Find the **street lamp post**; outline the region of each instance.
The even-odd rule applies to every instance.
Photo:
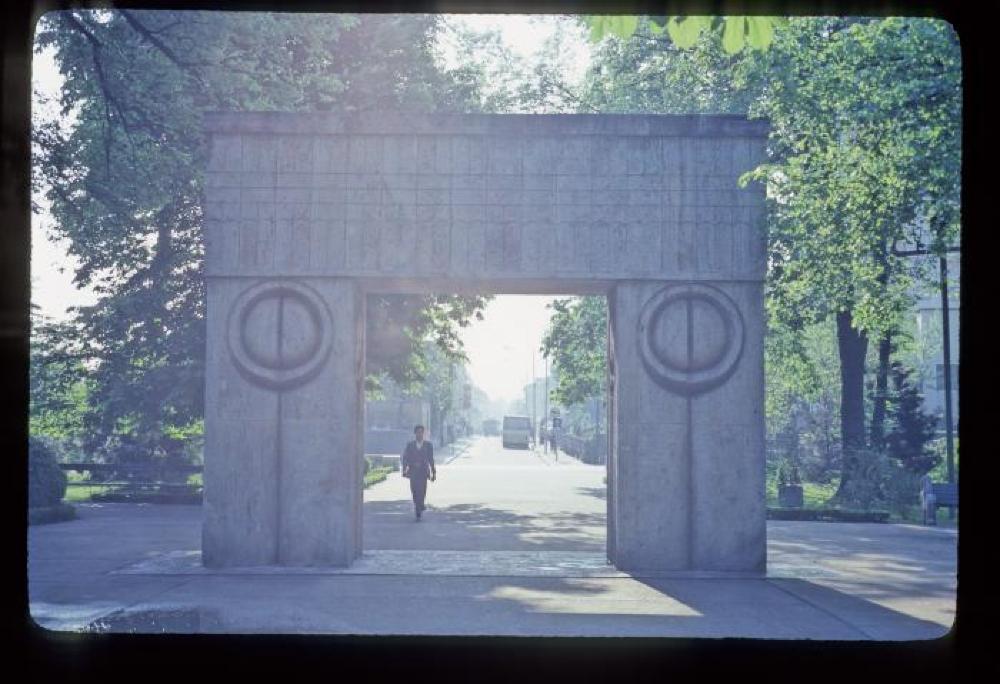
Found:
[[[942,256],[939,260],[940,281],[942,308],[944,377],[945,381],[945,411],[947,462],[947,475],[949,483],[954,483],[955,479],[954,468],[954,451],[952,425],[951,365],[950,334],[950,314],[948,296],[948,276],[946,259]],[[949,507],[949,513],[953,514],[954,509]]]
[[[537,398],[536,393],[537,391],[535,373],[535,360],[534,351],[532,351],[531,369],[532,407],[532,429],[534,440],[537,446]]]
[[[548,399],[549,401],[549,392],[548,383],[549,379],[548,358],[549,357],[545,356],[545,378],[544,401],[544,411],[543,415],[547,421],[549,413]]]
[[[951,375],[950,320],[950,309],[948,297],[948,273],[946,257],[943,252],[939,257],[940,291],[942,305],[943,363],[943,369],[945,385],[945,417],[947,478],[949,483],[955,483],[954,462],[954,447],[952,414]],[[913,250],[897,250],[894,245],[892,251],[896,256],[906,257],[932,254],[933,252],[922,248],[918,242],[918,248]],[[961,248],[951,247],[944,250],[945,253],[959,253]],[[950,517],[954,516],[954,508],[949,508]]]

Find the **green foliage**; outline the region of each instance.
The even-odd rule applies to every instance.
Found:
[[[58,465],[54,449],[41,438],[29,437],[29,471],[28,502],[29,508],[56,506],[61,502],[66,492],[67,478],[65,474]]]
[[[931,446],[933,453],[937,455],[939,459],[936,466],[928,473],[933,482],[948,482],[946,455],[946,445],[944,437],[934,441]],[[960,451],[959,446],[959,437],[954,438],[954,467],[956,480],[958,478],[959,472]]]
[[[638,26],[639,20],[638,16],[622,15],[592,15],[585,18],[590,27],[590,41],[595,42],[601,41],[608,34],[614,35],[622,39],[626,39],[634,33]]]
[[[904,367],[897,362],[892,365],[891,372],[895,395],[891,416],[893,426],[886,438],[886,447],[889,455],[910,471],[919,476],[928,472],[941,462],[942,458],[931,450],[930,443],[935,436],[937,419],[923,411],[923,398],[918,388],[911,380],[912,370]]]
[[[542,340],[541,352],[553,360],[559,383],[551,392],[551,398],[557,403],[568,406],[584,402],[594,397],[604,399],[607,385],[607,363],[606,352],[608,328],[607,298],[594,296],[554,300],[550,306],[554,312]]]
[[[85,432],[85,419],[91,385],[85,377],[85,371],[79,354],[65,342],[72,337],[72,326],[64,323],[57,323],[41,315],[33,304],[31,314],[31,342],[29,366],[29,435],[45,438],[68,449],[82,440]]]
[[[725,53],[719,42],[706,34],[700,38],[695,49],[679,49],[668,37],[641,27],[629,40],[606,41],[594,47],[594,57],[579,100],[579,109],[591,112],[683,114],[702,113],[710,114],[727,113],[745,115],[755,94],[746,82],[750,67],[756,63],[735,59]]]
[[[795,329],[779,325],[771,326],[765,339],[766,399],[767,426],[769,434],[776,434],[785,429],[797,411],[808,411],[820,404],[839,401],[837,352],[833,326],[829,320]]]
[[[825,508],[837,490],[837,482],[825,483],[805,481],[801,483],[803,490],[803,506],[807,509],[816,509]],[[777,488],[780,482],[777,474],[767,476],[765,487],[766,506],[773,507],[778,505],[778,497]]]
[[[841,366],[832,319],[844,311],[863,338],[877,340],[900,329],[912,303],[912,286],[929,275],[926,268],[893,254],[895,244],[921,242],[937,249],[956,242],[959,230],[961,66],[957,37],[945,22],[914,18],[796,18],[763,26],[705,18],[658,17],[629,32],[620,24],[587,19],[596,39],[615,28],[622,38],[598,43],[581,105],[588,112],[727,113],[769,118],[771,127],[767,162],[741,179],[766,183],[768,195],[767,350],[767,419],[770,436],[795,430],[797,443],[804,475],[826,479],[835,467],[846,468],[842,481],[851,480],[853,460],[841,460],[842,448],[830,442],[831,433],[840,431],[841,416],[848,415],[848,434],[864,435],[864,394],[842,396],[840,383],[851,366]],[[741,34],[761,46],[769,42],[768,50],[738,50]],[[807,339],[818,335],[826,342],[806,352]]]
[[[365,473],[363,483],[363,488],[367,489],[375,484],[385,480],[392,471],[393,473],[393,468],[389,466],[373,467]]]
[[[366,360],[368,364],[366,386],[371,398],[377,396],[385,379],[407,390],[413,390],[425,380],[432,360],[427,357],[431,349],[425,342],[430,341],[443,358],[453,362],[463,362],[467,360],[458,330],[467,327],[475,320],[482,320],[485,308],[492,295],[383,295],[369,298],[366,322]]]
[[[443,433],[446,418],[454,413],[455,403],[458,398],[456,387],[464,383],[466,379],[464,354],[460,360],[445,353],[435,344],[428,341],[423,341],[423,355],[414,359],[414,370],[417,380],[409,386],[408,392],[412,395],[422,397],[430,406],[430,424],[427,428],[432,438],[440,446],[448,442],[449,435]]]
[[[772,43],[775,30],[787,23],[784,18],[756,16],[728,16],[722,17],[700,16],[656,16],[644,17],[624,15],[589,15],[583,19],[590,28],[590,40],[596,44],[611,34],[622,40],[630,39],[642,26],[655,35],[663,34],[665,30],[670,39],[678,48],[689,49],[695,46],[703,34],[710,34],[715,41],[721,40],[721,45],[727,54],[733,55],[747,49],[766,51]]]
[[[834,499],[839,506],[862,510],[889,509],[903,516],[918,500],[920,486],[919,482],[920,476],[889,457],[886,452],[873,449],[866,449],[858,451],[858,468],[855,476],[840,489]]]
[[[118,491],[121,487],[115,486],[101,485],[86,483],[80,484],[73,484],[67,487],[65,501],[69,503],[77,503],[90,502],[94,496],[98,497]]]
[[[769,269],[766,287],[772,328],[802,329],[805,324],[845,313],[863,338],[880,339],[900,328],[902,318],[909,313],[917,270],[891,250],[899,241],[927,241],[928,228],[936,245],[950,244],[957,238],[960,135],[960,64],[956,38],[945,23],[918,19],[881,19],[877,20],[794,19],[768,52],[757,61],[763,89],[749,112],[771,119],[771,161],[746,176],[767,183],[769,202]],[[842,395],[843,441],[865,435],[862,394]],[[865,466],[853,457],[843,460],[842,487],[846,490],[853,479],[864,479]],[[841,373],[846,382],[851,366],[844,356]],[[842,354],[864,353],[845,346]],[[844,494],[870,500],[866,493]]]
[[[65,421],[71,416],[88,452],[111,452],[124,435],[147,454],[168,449],[178,439],[197,441],[204,410],[205,289],[203,272],[202,199],[207,146],[201,127],[202,113],[213,110],[352,111],[381,108],[408,111],[461,110],[474,103],[476,83],[453,78],[437,67],[432,48],[438,20],[432,15],[363,15],[106,10],[51,11],[39,21],[35,49],[52,48],[65,82],[58,104],[64,117],[74,117],[73,126],[37,120],[33,132],[33,189],[50,201],[54,237],[66,239],[70,254],[79,261],[74,283],[95,288],[98,303],[76,310],[73,322],[51,337],[72,360],[64,387],[73,387],[87,409],[59,416],[48,400],[59,393],[43,390],[32,413],[35,430],[70,430]],[[447,326],[480,300],[454,297],[448,302],[418,300],[415,309],[425,304],[426,326],[449,345]],[[47,385],[58,368],[47,360],[32,368],[37,386]],[[389,374],[398,373],[411,351],[404,349],[387,361]]]
[[[958,236],[960,124],[960,63],[957,40],[945,23],[920,19],[889,19],[854,21],[827,19],[794,20],[757,65],[765,84],[750,113],[771,119],[773,161],[749,176],[767,182],[770,201],[770,250],[769,295],[789,324],[804,319],[818,320],[848,309],[857,325],[874,338],[897,326],[900,313],[909,306],[908,294],[913,283],[910,265],[892,254],[890,247],[898,241],[915,241],[923,221],[929,222],[933,233],[949,244]]]
[[[577,108],[581,104],[579,95],[574,87],[566,81],[567,73],[573,70],[576,51],[570,43],[580,28],[580,23],[566,17],[557,31],[550,35],[530,58],[509,49],[498,30],[476,31],[448,19],[443,20],[439,37],[442,42],[453,46],[458,66],[447,73],[455,80],[461,82],[469,94],[471,110],[492,113],[560,113]]]
[[[797,332],[781,326],[772,327],[765,339],[765,417],[769,444],[768,459],[780,463],[793,463],[801,469],[803,477],[810,481],[827,482],[836,475],[840,467],[840,405],[839,365],[833,327],[829,321],[806,326]]]

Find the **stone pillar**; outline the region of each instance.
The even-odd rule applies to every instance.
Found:
[[[764,482],[763,308],[761,283],[675,283],[628,281],[616,285],[610,296],[614,426],[609,475],[609,558],[624,570],[764,572],[766,556]]]
[[[363,428],[363,301],[357,285],[352,280],[331,278],[208,278],[208,340],[206,375],[205,516],[203,530],[203,560],[207,566],[286,565],[347,565],[361,553],[361,467]]]

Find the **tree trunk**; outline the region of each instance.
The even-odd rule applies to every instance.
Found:
[[[873,448],[881,448],[884,444],[885,420],[888,386],[888,376],[890,357],[892,349],[892,331],[888,329],[879,342],[878,353],[878,362],[873,400],[873,410],[870,431],[870,443]],[[883,237],[875,257],[881,269],[877,279],[881,286],[884,296],[886,296],[889,276],[888,241]]]
[[[888,397],[888,379],[892,341],[892,333],[888,331],[879,343],[879,354],[875,388],[873,400],[873,410],[870,431],[870,444],[875,448],[880,448],[884,446],[886,408]]]
[[[868,341],[866,334],[857,330],[852,326],[852,316],[850,310],[836,314],[838,347],[841,370],[841,431],[842,453],[841,481],[834,499],[839,500],[854,477],[859,465],[858,452],[865,448],[864,380],[865,362]]]

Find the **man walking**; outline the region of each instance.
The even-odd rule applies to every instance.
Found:
[[[415,439],[407,444],[401,459],[402,476],[410,479],[410,486],[415,508],[415,518],[418,522],[425,507],[424,502],[426,491],[427,480],[435,481],[436,477],[436,470],[433,458],[433,447],[431,442],[424,440],[424,428],[421,424],[414,427]]]

